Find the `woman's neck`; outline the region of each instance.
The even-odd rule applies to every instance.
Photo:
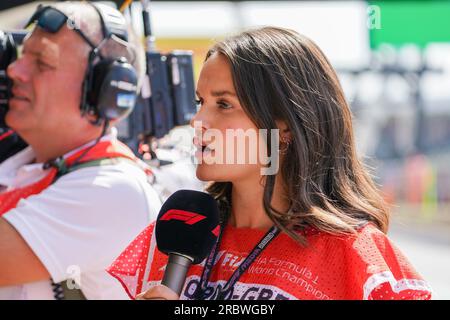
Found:
[[[235,227],[240,228],[268,229],[273,226],[273,222],[265,212],[263,202],[264,186],[259,183],[259,181],[241,181],[237,183],[233,182],[232,191],[232,195],[231,214],[229,224]],[[282,212],[287,212],[289,205],[283,195],[281,180],[277,178],[274,189],[271,205],[276,209]]]

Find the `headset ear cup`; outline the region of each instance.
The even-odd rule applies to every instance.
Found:
[[[94,108],[95,114],[102,116],[102,112],[100,112],[99,107],[99,98],[103,96],[104,94],[102,91],[105,84],[105,79],[109,72],[114,60],[106,59],[108,60],[102,60],[97,63],[92,69],[91,82],[91,88],[89,98],[91,104]]]
[[[110,121],[122,118],[129,114],[133,109],[137,99],[137,75],[135,69],[123,58],[117,60],[109,59],[101,60],[93,66],[89,64],[88,71],[83,84],[82,111],[94,113],[98,117]]]
[[[137,75],[135,69],[123,59],[106,61],[94,67],[95,77],[94,90],[97,94],[95,103],[99,116],[111,121],[120,119],[128,115],[133,109],[137,99]]]
[[[99,120],[104,119],[108,121],[116,120],[125,116],[131,112],[137,99],[137,77],[136,72],[133,67],[122,58],[116,60],[102,58],[97,46],[91,53],[89,57],[87,73],[83,83],[81,105],[81,109],[83,113],[89,112],[95,114]],[[128,38],[127,24],[125,19],[120,12],[105,5],[88,2],[96,11],[99,15],[103,33],[104,41],[113,35],[127,42]],[[100,57],[100,61],[96,60]]]
[[[89,82],[88,77],[90,76],[87,72],[84,79],[83,78],[82,89],[80,107],[81,113],[83,116],[88,112],[89,108],[89,103],[87,98],[89,90],[89,87],[88,82]]]
[[[83,116],[87,113],[92,113],[97,114],[95,108],[95,104],[93,104],[93,100],[92,96],[95,95],[95,91],[93,88],[93,79],[94,73],[93,66],[93,62],[96,56],[95,52],[93,50],[89,56],[88,63],[85,76],[83,80],[82,87],[82,92],[80,108]]]

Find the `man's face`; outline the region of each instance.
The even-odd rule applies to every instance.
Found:
[[[63,26],[57,33],[53,34],[43,31],[38,26],[24,42],[22,56],[8,67],[7,74],[13,81],[12,94],[6,119],[6,124],[25,138],[33,135],[40,135],[45,136],[52,133],[57,135],[60,130],[70,130],[75,121],[86,121],[80,115],[79,107],[80,103],[82,83],[86,68],[89,48],[78,34]]]

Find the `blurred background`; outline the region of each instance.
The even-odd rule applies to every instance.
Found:
[[[450,0],[393,1],[150,1],[151,22],[158,50],[169,52],[175,49],[192,50],[194,54],[194,76],[197,77],[207,50],[216,40],[248,28],[265,25],[272,25],[291,28],[309,37],[319,45],[337,70],[347,98],[352,108],[359,153],[364,157],[385,197],[392,206],[393,216],[389,235],[433,288],[435,292],[434,299],[450,299]],[[168,157],[174,162],[161,171],[172,177],[170,190],[185,187],[201,188],[201,184],[195,180],[194,167],[182,157],[161,148],[157,153],[160,158]],[[7,0],[0,3],[0,30],[19,30],[34,11],[38,2]],[[142,33],[142,23],[134,18],[139,16],[140,2],[134,2],[126,12],[137,32]],[[190,139],[181,141],[179,128],[173,130],[165,140],[180,146],[178,150],[189,150]]]

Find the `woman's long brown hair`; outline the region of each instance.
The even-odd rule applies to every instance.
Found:
[[[275,120],[283,120],[292,134],[292,141],[280,166],[280,171],[291,206],[289,214],[277,211],[271,205],[276,175],[269,175],[264,178],[264,195],[262,200],[267,214],[275,224],[300,244],[306,245],[306,240],[297,230],[306,226],[311,226],[321,231],[333,234],[352,234],[364,222],[373,222],[382,232],[387,232],[389,220],[389,212],[378,190],[364,166],[357,156],[352,125],[352,115],[335,71],[323,53],[314,42],[292,30],[272,27],[266,27],[244,32],[217,43],[208,52],[206,60],[215,52],[223,54],[229,61],[236,91],[243,108],[259,129],[277,129]],[[230,182],[213,182],[206,190],[218,200],[220,207],[226,209],[231,205],[231,190],[232,186]],[[267,143],[270,151],[270,137]]]

